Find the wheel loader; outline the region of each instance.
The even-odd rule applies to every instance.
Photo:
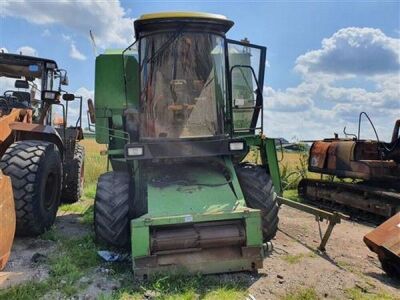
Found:
[[[160,272],[180,271],[206,274],[239,271],[255,271],[262,267],[271,240],[276,234],[278,223],[278,207],[276,194],[281,192],[281,186],[274,139],[266,138],[263,132],[263,93],[266,47],[252,44],[247,40],[235,41],[226,38],[226,32],[235,24],[222,15],[188,12],[144,14],[134,22],[136,41],[125,49],[107,50],[96,58],[95,79],[95,112],[90,111],[89,116],[95,122],[96,142],[108,145],[107,156],[113,171],[102,174],[98,180],[94,209],[94,228],[98,242],[111,247],[130,249],[135,277],[144,277]],[[260,152],[261,165],[244,162],[251,148]],[[93,101],[87,107],[93,107]]]
[[[68,78],[65,70],[59,69],[55,61],[49,59],[6,53],[0,53],[0,80],[5,88],[7,82],[16,78],[14,88],[4,91],[0,98],[0,168],[3,174],[11,179],[16,213],[16,234],[22,236],[34,236],[42,233],[54,223],[61,197],[67,201],[78,201],[82,189],[83,165],[84,149],[76,142],[83,138],[81,126],[81,116],[71,128],[66,125],[67,113],[65,108],[69,101],[75,100],[75,95],[64,93],[62,99],[67,103],[65,107],[61,99],[61,85],[68,85]],[[54,124],[54,106],[60,107],[63,113],[62,124]]]
[[[310,149],[308,168],[310,172],[321,174],[321,179],[304,179],[300,181],[298,189],[300,195],[304,200],[324,207],[344,210],[353,217],[370,221],[380,224],[384,220],[391,217],[400,211],[400,138],[399,134],[400,120],[395,121],[391,141],[387,142],[380,141],[378,134],[376,140],[366,140],[360,138],[361,116],[365,116],[370,119],[363,111],[359,117],[359,129],[357,135],[353,134],[343,138],[336,137],[314,142]]]

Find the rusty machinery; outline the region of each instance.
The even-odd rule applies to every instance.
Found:
[[[14,88],[5,91],[0,97],[0,168],[4,175],[11,178],[16,212],[16,235],[37,235],[42,233],[53,224],[61,198],[70,202],[77,201],[82,190],[83,160],[84,152],[83,147],[76,142],[83,138],[81,126],[81,116],[82,98],[80,98],[80,113],[77,121],[71,126],[67,126],[68,103],[78,97],[71,94],[64,93],[61,102],[62,85],[68,85],[67,71],[59,69],[55,61],[49,59],[6,53],[0,53],[0,77],[4,84],[15,79]],[[61,123],[55,125],[53,108],[57,105],[62,108],[63,115]],[[39,89],[39,98],[35,95]]]
[[[396,122],[393,131],[391,142],[380,142],[377,134],[377,140],[360,140],[360,125],[362,116],[365,115],[370,120],[364,112],[359,115],[359,128],[358,135],[351,138],[335,138],[316,141],[311,145],[308,171],[321,174],[321,179],[304,179],[298,184],[299,195],[304,199],[324,207],[342,207],[352,216],[371,219],[379,222],[392,216],[400,210],[400,139],[399,135],[400,119]],[[328,179],[323,180],[322,175],[330,175]],[[341,179],[339,181],[333,178]]]
[[[382,265],[383,270],[391,277],[396,277],[400,279],[400,212],[383,223],[375,229],[369,233],[364,236],[364,241],[370,250],[376,253]]]

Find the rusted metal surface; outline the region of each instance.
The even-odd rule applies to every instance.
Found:
[[[14,237],[15,232],[16,220],[14,202],[11,181],[9,177],[4,175],[0,170],[0,231],[0,271],[4,268],[8,260],[10,253]]]
[[[322,180],[308,179],[303,179],[299,184],[298,190],[300,197],[312,203],[323,206],[332,206],[332,204],[337,204],[346,206],[386,218],[393,216],[400,208],[400,193],[390,189],[374,187],[367,184],[354,184],[348,183],[330,182]]]
[[[159,251],[172,250],[177,250],[191,248],[195,249],[198,248],[204,249],[205,248],[222,247],[240,245],[244,245],[246,240],[244,225],[239,221],[235,222],[209,222],[202,224],[195,224],[190,226],[171,228],[157,228],[152,231],[151,240],[151,248],[153,253],[158,253]]]
[[[333,175],[344,178],[348,178],[368,180],[396,180],[400,179],[400,168],[397,162],[390,159],[382,159],[378,145],[376,141],[357,141],[335,139],[331,140],[318,141],[314,142],[310,150],[309,165],[309,171],[324,174]]]
[[[151,250],[149,256],[135,258],[134,273],[136,277],[148,276],[154,273],[166,271],[170,272],[179,271],[183,271],[191,273],[199,273],[207,274],[218,273],[222,270],[228,270],[229,272],[242,271],[255,271],[262,267],[264,258],[270,250],[267,244],[252,246],[246,246],[246,231],[243,222],[239,220],[231,220],[229,221],[221,221],[198,223],[188,225],[152,227],[150,237],[151,241],[150,246]]]
[[[313,143],[312,147],[310,150],[310,161],[309,166],[321,169],[325,168],[325,166],[326,158],[328,154],[328,150],[331,145],[331,143],[322,141],[318,141],[314,143]]]
[[[299,195],[305,200],[323,207],[339,206],[347,211],[349,207],[352,214],[358,210],[380,217],[389,218],[400,209],[400,138],[399,134],[400,128],[400,120],[398,120],[394,127],[391,142],[387,143],[382,141],[351,139],[340,139],[336,136],[332,139],[325,139],[321,141],[314,141],[310,149],[308,170],[312,172],[334,176],[340,179],[352,179],[354,183],[337,182],[322,180],[303,179],[298,186]]]
[[[376,253],[378,257],[382,264],[383,269],[391,276],[395,276],[400,278],[400,212],[395,215],[382,224],[372,231],[364,236],[364,241],[370,250]]]
[[[211,274],[216,273],[220,270],[222,265],[231,272],[244,271],[255,271],[263,266],[263,260],[262,249],[258,246],[251,247],[230,246],[226,247],[220,247],[200,249],[186,249],[186,251],[173,251],[163,254],[159,254],[135,259],[134,273],[135,277],[139,277],[148,276],[154,273],[163,272],[168,272],[183,271],[193,273]]]

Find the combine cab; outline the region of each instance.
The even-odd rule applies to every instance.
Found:
[[[359,216],[362,211],[367,216],[376,216],[378,220],[390,218],[400,210],[400,139],[399,134],[400,120],[398,120],[394,128],[391,142],[387,143],[378,141],[354,139],[341,139],[337,138],[314,142],[310,150],[309,163],[309,171],[338,178],[345,179],[341,182],[330,180],[303,179],[299,184],[299,195],[306,200],[327,207],[339,207],[350,208],[349,212],[354,216]]]
[[[263,259],[267,253],[269,241],[275,236],[278,224],[278,206],[276,196],[281,187],[274,140],[265,138],[262,131],[264,70],[267,48],[251,44],[247,41],[233,41],[224,36],[234,23],[220,15],[178,12],[145,15],[135,21],[136,42],[124,50],[110,50],[96,58],[95,101],[95,115],[90,111],[91,119],[96,121],[96,141],[108,145],[108,158],[113,169],[99,178],[95,200],[95,230],[98,241],[111,246],[131,248],[134,276],[143,276],[162,271],[184,270],[189,272],[216,273],[257,269],[262,267]],[[252,146],[261,153],[262,164],[257,165],[242,162]]]

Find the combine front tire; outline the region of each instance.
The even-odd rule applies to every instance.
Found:
[[[94,218],[94,223],[96,238],[98,242],[102,242],[110,246],[126,248],[125,247],[129,246],[129,206],[130,184],[131,183],[130,176],[127,172],[108,172],[99,177],[95,199]]]
[[[16,234],[20,236],[35,236],[40,234],[51,227],[55,220],[57,211],[59,204],[62,176],[62,165],[59,152],[55,144],[42,141],[28,141],[19,141],[11,145],[0,160],[0,167],[5,175],[9,176],[12,182],[16,213]]]
[[[64,187],[61,194],[61,201],[64,203],[75,203],[80,199],[83,192],[84,178],[84,166],[85,150],[82,145],[76,144],[75,146],[74,157],[71,161],[67,162],[64,169],[65,177],[64,175],[65,180]]]
[[[239,182],[242,189],[247,206],[251,208],[260,209],[262,217],[262,229],[264,242],[271,240],[276,235],[279,220],[278,215],[279,207],[277,202],[273,184],[270,176],[264,167],[246,163],[238,165],[236,169]]]

